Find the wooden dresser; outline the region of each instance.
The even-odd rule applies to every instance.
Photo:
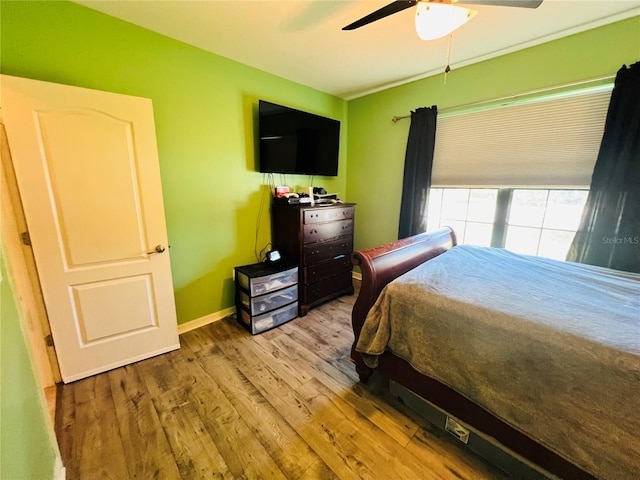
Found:
[[[318,206],[272,205],[272,232],[273,246],[280,251],[285,260],[299,264],[299,314],[304,317],[310,308],[340,295],[353,294],[352,267],[350,256],[353,250],[353,242],[355,204],[346,203]]]

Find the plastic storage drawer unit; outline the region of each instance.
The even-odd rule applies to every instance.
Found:
[[[236,305],[238,321],[253,334],[257,334],[278,326],[298,316],[298,266],[278,262],[280,263],[262,263],[244,266],[235,268],[236,292]]]

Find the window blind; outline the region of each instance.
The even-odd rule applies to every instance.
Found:
[[[486,109],[479,111],[438,116],[432,182],[433,187],[460,186],[496,186],[585,188],[590,185],[591,177],[601,142],[608,107],[613,84],[591,90]]]

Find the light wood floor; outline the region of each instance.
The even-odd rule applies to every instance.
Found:
[[[388,395],[384,380],[375,376],[367,386],[360,384],[348,356],[353,337],[350,326],[350,313],[354,297],[347,296],[310,311],[308,315],[261,335],[252,336],[231,317],[182,335],[180,350],[59,387],[56,420],[56,430],[68,479],[211,479],[215,478],[278,479],[487,479],[505,478],[504,474],[460,447],[452,437],[432,427]]]

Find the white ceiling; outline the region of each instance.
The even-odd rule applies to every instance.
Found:
[[[414,27],[414,7],[353,31],[341,31],[342,27],[391,2],[391,0],[283,0],[75,0],[83,5],[159,33],[290,80],[348,99],[412,80],[440,73],[445,69],[448,38],[425,42],[417,37]],[[479,12],[472,20],[453,34],[450,53],[452,69],[640,14],[640,0],[546,0],[536,9],[489,6],[473,6]]]

